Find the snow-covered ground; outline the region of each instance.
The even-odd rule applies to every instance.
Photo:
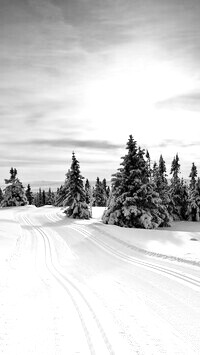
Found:
[[[200,222],[175,222],[171,228],[163,230],[126,229],[102,224],[101,217],[103,212],[103,208],[93,208],[93,219],[86,221],[68,219],[59,208],[49,206],[38,208],[27,206],[27,207],[0,209],[0,353],[7,355],[20,355],[35,354],[40,355],[103,354],[200,354],[199,326],[200,322],[200,300],[199,296],[200,286],[199,268],[200,264]]]
[[[178,222],[173,222],[171,227],[162,228],[155,230],[134,229],[124,228],[123,229],[115,226],[106,226],[106,230],[112,231],[111,233],[119,238],[123,241],[130,245],[128,246],[138,247],[138,251],[145,252],[149,255],[159,257],[170,258],[168,259],[174,260],[178,259],[179,261],[183,260],[188,261],[193,261],[200,264],[200,222],[194,222],[176,221]],[[104,210],[104,208],[100,207],[94,207],[92,216],[100,221]]]

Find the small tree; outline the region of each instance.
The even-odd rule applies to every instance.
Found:
[[[26,192],[25,192],[27,200],[30,206],[31,205],[32,205],[34,199],[33,194],[31,190],[30,184],[28,184],[27,187]]]
[[[4,190],[4,193],[2,203],[1,202],[2,207],[21,206],[23,206],[27,204],[27,199],[25,193],[24,188],[22,184],[18,178],[16,178],[17,174],[17,170],[15,168],[11,168],[10,173],[10,179],[5,179],[5,184],[8,185]]]
[[[73,151],[72,156],[72,161],[70,170],[68,174],[67,188],[67,192],[65,202],[65,206],[69,206],[68,207],[65,211],[66,215],[73,218],[80,219],[89,219],[90,217],[90,212],[88,206],[86,202],[86,194],[83,185],[83,179],[84,179],[80,172],[80,168],[79,163],[75,156],[75,154]]]

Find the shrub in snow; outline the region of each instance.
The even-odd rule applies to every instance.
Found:
[[[2,207],[21,206],[23,206],[27,204],[27,199],[25,193],[24,188],[22,184],[18,178],[16,178],[17,172],[17,170],[12,168],[11,168],[10,172],[11,176],[10,179],[5,179],[6,187],[4,190],[4,192],[3,199],[1,203]]]
[[[74,152],[72,155],[72,162],[70,170],[68,171],[66,185],[66,193],[64,201],[64,206],[65,206],[69,207],[64,211],[68,217],[70,217],[80,219],[88,219],[92,216],[91,215],[90,211],[86,202],[86,194],[83,185],[83,179],[85,179],[81,176],[80,171],[79,163],[76,158]]]
[[[112,185],[112,191],[111,196],[108,202],[108,208],[104,213],[102,218],[104,223],[118,225],[124,227],[151,228],[156,228],[159,226],[168,226],[170,221],[170,217],[166,207],[162,202],[158,192],[156,192],[155,184],[150,179],[150,174],[148,162],[144,158],[144,151],[137,147],[136,141],[134,141],[132,136],[130,136],[127,145],[128,154],[123,157],[122,166],[114,176],[113,174]]]

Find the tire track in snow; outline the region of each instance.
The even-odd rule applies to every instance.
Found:
[[[179,282],[192,288],[196,290],[196,291],[200,291],[200,279],[196,277],[192,276],[188,274],[184,274],[173,269],[156,265],[152,263],[143,261],[137,258],[128,255],[114,248],[105,242],[96,238],[88,231],[84,228],[76,224],[72,224],[74,225],[69,225],[68,228],[72,229],[78,232],[84,236],[85,237],[89,238],[92,242],[100,247],[108,253],[126,262],[140,266],[154,271],[155,272],[168,277],[168,278],[172,278]]]
[[[75,284],[60,271],[58,269],[55,265],[53,258],[51,242],[47,234],[43,231],[41,227],[37,227],[32,224],[29,218],[26,216],[23,217],[27,224],[40,234],[43,240],[44,245],[45,259],[46,266],[49,271],[59,284],[64,288],[71,300],[76,310],[82,325],[86,339],[88,344],[89,350],[92,355],[96,354],[95,347],[91,338],[91,333],[93,330],[88,330],[88,326],[87,326],[82,313],[80,305],[80,299],[81,302],[87,310],[87,314],[88,312],[93,324],[92,329],[95,325],[101,338],[100,343],[101,341],[101,347],[104,347],[103,353],[105,354],[105,349],[108,354],[114,354],[112,347],[102,326],[93,309],[85,297]],[[77,297],[78,296],[79,300],[77,303]],[[88,319],[85,320],[88,322]]]

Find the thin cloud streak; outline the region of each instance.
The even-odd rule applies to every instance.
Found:
[[[29,146],[36,147],[39,149],[44,146],[48,147],[57,148],[74,148],[72,149],[81,148],[89,149],[104,150],[114,150],[121,149],[123,146],[119,144],[115,144],[107,141],[87,140],[83,140],[71,139],[67,138],[65,139],[38,139],[25,141],[21,141],[9,142],[9,144],[16,146]]]

